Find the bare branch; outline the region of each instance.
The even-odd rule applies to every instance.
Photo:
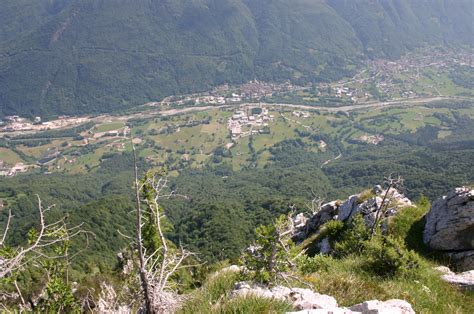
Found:
[[[384,179],[384,195],[382,200],[376,211],[374,222],[371,229],[371,237],[373,237],[376,231],[379,221],[381,217],[386,211],[391,202],[392,199],[395,192],[395,189],[399,189],[403,186],[404,180],[400,175],[395,176],[391,173],[386,177]]]
[[[3,234],[2,239],[0,242],[0,246],[2,246],[4,243],[8,232],[12,217],[11,209],[9,209],[9,213],[6,226]]]
[[[309,211],[309,213],[313,216],[319,212],[323,203],[324,203],[324,199],[312,191],[313,199],[312,197],[311,203],[307,204],[306,205],[306,206]]]
[[[140,191],[144,186],[139,184],[138,175],[138,167],[137,163],[136,150],[133,141],[133,133],[130,129],[130,140],[132,148],[134,168],[135,182],[134,181],[135,189],[136,215],[136,234],[138,250],[139,260],[139,272],[142,285],[142,288],[144,292],[146,309],[148,313],[153,313],[152,304],[152,297],[149,290],[149,285],[146,270],[145,260],[143,247],[142,234],[142,225],[143,227],[142,218],[143,214],[141,208]]]
[[[19,288],[16,278],[14,281],[15,290],[16,289],[22,303],[23,307],[26,307],[26,304],[20,289]]]
[[[49,206],[46,208],[43,207],[41,198],[37,195],[36,195],[38,203],[39,225],[39,231],[33,243],[26,247],[18,247],[13,257],[0,259],[0,278],[3,278],[24,267],[28,264],[40,257],[50,259],[64,257],[62,256],[51,256],[41,251],[43,249],[58,243],[66,241],[81,234],[86,234],[92,232],[87,232],[81,229],[82,224],[69,228],[65,227],[64,218],[46,225],[44,213],[50,210],[55,206],[53,205]],[[11,212],[10,212],[6,230],[3,235],[1,245],[4,245],[4,241],[12,218]]]
[[[187,199],[186,196],[176,193],[176,191],[169,191],[168,185],[169,181],[168,177],[161,171],[150,171],[145,175],[145,179],[140,182],[138,179],[138,172],[136,151],[131,138],[134,159],[135,181],[136,225],[136,238],[138,253],[140,280],[147,313],[163,312],[169,309],[169,305],[165,302],[171,302],[173,298],[169,291],[171,287],[170,282],[173,275],[180,269],[193,266],[184,265],[185,261],[195,254],[181,247],[177,249],[170,247],[163,228],[163,220],[165,217],[163,210],[160,204],[160,199],[168,199],[174,197],[181,197]],[[144,226],[151,224],[156,231],[158,238],[158,248],[152,252],[148,252],[143,242],[142,231]]]
[[[133,240],[134,238],[130,236],[126,235],[123,233],[118,229],[117,230],[118,234],[127,239]]]

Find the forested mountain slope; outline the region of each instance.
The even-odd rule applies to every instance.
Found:
[[[337,79],[348,74],[367,57],[396,57],[409,50],[425,44],[448,45],[472,45],[472,22],[473,6],[470,0],[409,1],[405,0],[363,0],[359,1],[337,0],[272,0],[253,1],[247,0],[81,0],[4,0],[0,13],[0,116],[9,114],[44,115],[104,112],[125,108],[172,94],[202,90],[223,82],[236,83],[255,78],[271,81],[291,79],[299,83]]]

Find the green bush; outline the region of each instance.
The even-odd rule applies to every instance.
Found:
[[[303,275],[308,275],[320,271],[327,271],[330,266],[330,262],[333,260],[332,257],[323,255],[317,255],[313,257],[309,257],[309,256],[304,254],[299,256],[296,261],[298,269]]]
[[[234,287],[234,286],[238,279],[239,274],[236,272],[225,271],[219,273],[211,274],[200,289],[195,290],[194,293],[190,294],[183,306],[178,313],[210,313],[214,310],[219,307],[221,303],[229,299],[230,294]]]
[[[430,251],[423,242],[422,236],[425,224],[424,219],[425,214],[429,211],[430,203],[427,197],[421,196],[419,200],[417,201],[416,206],[404,208],[395,216],[389,221],[388,232],[392,236],[403,240],[408,248],[416,250],[419,253],[428,254],[432,253]]]
[[[357,204],[361,204],[366,201],[372,198],[376,197],[376,195],[373,191],[372,189],[368,189],[359,194],[359,195],[356,201]]]
[[[358,254],[362,252],[363,246],[362,244],[370,238],[370,230],[366,226],[363,217],[360,215],[356,215],[351,221],[344,231],[339,236],[334,239],[336,242],[334,245],[334,255],[340,257],[347,256],[351,254]]]
[[[261,225],[255,230],[256,238],[252,251],[249,250],[243,254],[242,259],[245,266],[245,270],[242,275],[244,280],[251,280],[266,284],[275,283],[279,274],[286,272],[292,267],[291,261],[296,255],[296,250],[294,244],[291,239],[291,234],[289,230],[291,223],[290,219],[286,215],[282,215],[267,226]]]
[[[337,238],[344,229],[344,227],[345,227],[343,222],[339,220],[330,220],[323,225],[322,228],[321,236],[324,237],[328,237],[332,239]]]
[[[416,274],[416,272],[420,267],[421,260],[416,253],[407,249],[402,240],[389,236],[377,235],[369,241],[365,241],[364,245],[363,253],[367,258],[366,270],[382,277],[404,276],[406,275],[411,276]]]

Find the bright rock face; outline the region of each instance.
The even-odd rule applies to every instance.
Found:
[[[349,221],[357,214],[361,214],[367,226],[370,227],[375,223],[376,214],[382,206],[383,212],[379,214],[379,221],[389,217],[394,216],[403,208],[413,206],[412,202],[396,189],[384,190],[381,186],[377,185],[371,190],[366,191],[360,194],[353,195],[343,202],[339,201],[334,201],[324,204],[317,213],[310,217],[303,223],[301,218],[297,218],[294,222],[296,230],[293,239],[296,243],[300,243],[311,235],[320,231],[320,227],[330,220],[339,220],[345,222]],[[331,250],[326,243],[321,243],[319,247],[322,253],[327,253]],[[382,231],[387,226],[382,223]],[[385,196],[385,201],[383,206],[381,205]]]
[[[453,272],[447,267],[443,266],[439,266],[434,269],[442,273],[441,278],[445,281],[462,289],[467,290],[474,291],[474,270],[463,272],[457,274]]]
[[[241,296],[254,295],[259,297],[276,299],[281,300],[285,300],[293,304],[294,307],[299,310],[309,309],[337,308],[337,302],[333,297],[320,294],[308,289],[296,288],[290,288],[282,286],[278,286],[271,288],[256,285],[250,286],[248,283],[243,282],[237,283],[234,292],[234,296]]]
[[[430,210],[426,216],[426,222],[423,237],[424,242],[432,248],[436,250],[444,251],[450,253],[453,262],[457,264],[458,268],[462,270],[468,270],[473,269],[474,261],[474,189],[465,187],[460,187],[451,191],[445,196],[434,202]]]
[[[353,195],[339,207],[338,216],[338,220],[345,221],[352,218],[358,213],[362,214],[367,225],[370,226],[374,223],[376,213],[382,204],[384,198],[385,196],[384,211],[384,217],[395,216],[399,209],[410,206],[412,206],[412,202],[397,190],[392,187],[387,193],[379,186],[374,186],[372,190],[372,195],[366,199],[362,199],[362,194]]]
[[[403,300],[396,299],[392,299],[384,302],[376,300],[366,301],[362,303],[350,307],[351,311],[360,312],[364,314],[414,314],[415,312],[409,303]]]
[[[309,289],[295,288],[290,288],[283,286],[277,286],[272,288],[256,285],[251,285],[246,282],[240,282],[236,284],[233,294],[235,297],[253,295],[259,297],[280,300],[285,300],[292,304],[298,312],[288,312],[292,314],[413,314],[415,313],[409,303],[403,300],[394,299],[386,301],[373,300],[364,302],[353,306],[349,308],[342,307],[338,307],[336,299],[330,296],[317,293]]]

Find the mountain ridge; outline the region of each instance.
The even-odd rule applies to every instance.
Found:
[[[268,1],[231,0],[159,1],[138,0],[133,2],[116,0],[100,1],[57,0],[53,1],[7,0],[0,16],[5,22],[0,27],[0,116],[14,114],[51,116],[61,114],[95,113],[119,110],[174,94],[205,90],[221,83],[239,83],[255,78],[268,81],[281,81],[290,80],[299,83],[336,80],[348,75],[367,58],[395,58],[412,49],[425,45],[472,46],[472,5],[467,1],[403,1],[385,0],[352,2],[340,0],[316,1],[299,0],[290,2],[286,0]]]

